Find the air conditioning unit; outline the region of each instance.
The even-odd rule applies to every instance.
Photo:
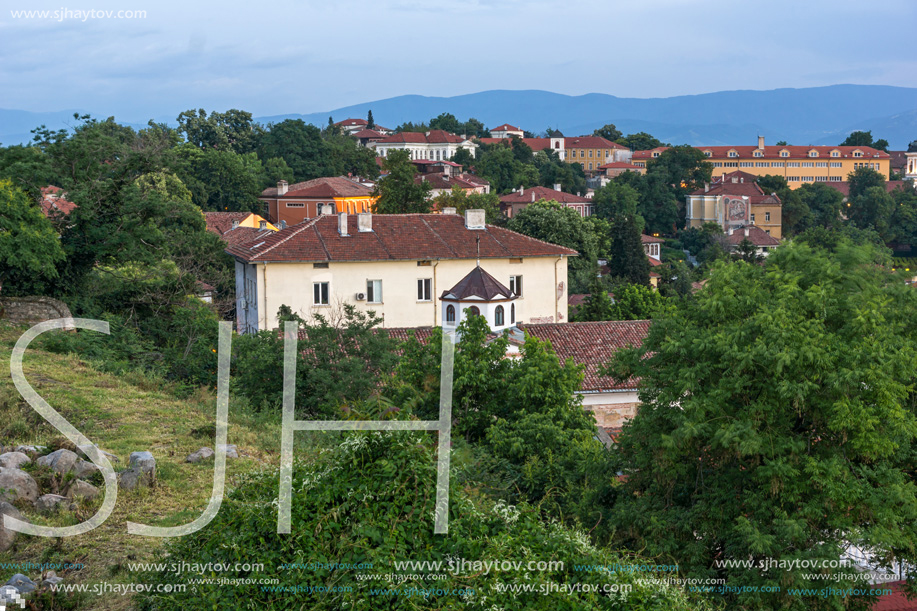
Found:
[[[366,298],[366,294],[364,293],[356,293],[354,298],[358,301],[364,301]]]

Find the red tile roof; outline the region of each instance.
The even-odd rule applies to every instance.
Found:
[[[908,600],[904,592],[905,581],[901,581],[884,584],[875,587],[887,588],[892,590],[892,594],[884,595],[880,597],[873,607],[871,611],[917,611],[917,599]]]
[[[478,188],[480,185],[464,179],[464,177],[448,177],[443,174],[433,173],[427,174],[419,174],[414,177],[415,183],[428,182],[433,189],[441,189],[450,190],[456,185],[463,189],[471,189]]]
[[[670,147],[658,147],[656,148],[647,150],[635,151],[633,154],[632,159],[640,159],[645,160],[654,158],[653,155],[655,153],[662,153]]]
[[[345,119],[345,120],[335,123],[336,126],[346,127],[359,126],[364,126],[368,125],[368,121],[364,119]]]
[[[317,198],[340,197],[370,197],[372,190],[346,177],[323,177],[290,185],[286,194],[278,197],[284,198]],[[261,197],[277,198],[277,187],[270,187],[262,191]]]
[[[809,158],[809,152],[815,150],[818,154],[818,158],[831,158],[831,151],[839,151],[839,158],[852,158],[854,151],[860,150],[863,154],[863,159],[871,159],[875,158],[886,159],[890,158],[889,154],[871,147],[853,146],[800,146],[796,145],[780,146],[771,145],[760,149],[756,146],[695,146],[698,150],[711,152],[711,157],[716,159],[727,158],[730,151],[735,151],[740,158],[754,158],[753,153],[758,150],[762,151],[761,159],[781,159],[781,150],[789,153],[788,158],[796,159]]]
[[[375,138],[380,139],[385,138],[385,135],[375,130],[371,129],[364,129],[352,134],[353,136],[359,139],[365,138],[370,139]]]
[[[889,153],[891,161],[890,162],[890,168],[897,170],[901,170],[906,168],[907,160],[907,155],[906,151],[890,151]]]
[[[487,225],[484,230],[470,230],[465,228],[463,217],[458,215],[428,214],[372,215],[372,232],[358,232],[357,215],[348,215],[348,237],[338,234],[338,215],[324,215],[273,233],[254,247],[231,247],[226,251],[242,260],[250,262],[305,262],[350,261],[453,259],[475,259],[478,255],[478,237],[481,258],[539,257],[544,256],[576,256],[576,251],[542,241],[499,227]]]
[[[60,187],[54,186],[47,186],[40,189],[42,198],[40,202],[40,207],[43,214],[47,217],[57,216],[59,215],[66,216],[79,206],[74,203],[65,199],[66,195]]]
[[[754,245],[759,247],[764,246],[778,246],[780,241],[766,233],[766,231],[754,225],[743,228],[735,229],[732,235],[727,236],[727,242],[733,245],[737,245],[747,237]],[[748,236],[745,235],[745,230],[748,230]]]
[[[445,290],[441,296],[442,300],[461,301],[471,298],[477,298],[487,301],[511,299],[513,293],[489,273],[477,266],[449,290]]]
[[[240,223],[249,217],[253,213],[247,212],[204,212],[206,229],[220,236],[232,229],[233,221]]]
[[[522,142],[529,146],[534,151],[549,149],[551,148],[551,138],[521,138]],[[485,144],[496,144],[509,143],[511,140],[504,138],[477,138],[478,141]]]
[[[638,169],[644,169],[640,166],[637,166],[631,163],[623,162],[613,162],[605,164],[598,167],[598,169],[631,169],[629,170]]]
[[[664,239],[659,237],[651,236],[645,234],[641,234],[641,243],[646,244],[660,243],[664,243]]]
[[[537,338],[550,341],[561,362],[571,357],[577,364],[586,365],[585,377],[580,389],[584,392],[598,392],[614,390],[629,390],[637,388],[637,380],[617,381],[607,376],[598,375],[598,371],[606,365],[617,351],[628,346],[640,346],[647,335],[651,321],[615,321],[539,324],[520,324],[516,326]]]
[[[495,128],[491,128],[490,132],[497,131],[523,131],[521,128],[513,126],[509,124],[503,124]]]
[[[843,181],[839,182],[829,182],[823,183],[841,192],[845,197],[849,197],[849,193],[850,185],[848,181]],[[885,184],[886,191],[890,193],[899,188],[903,188],[907,187],[907,181],[899,180],[894,181],[886,181]]]
[[[528,203],[536,202],[540,200],[555,201],[559,203],[592,203],[587,198],[541,186],[537,186],[529,189],[524,189],[522,193],[514,192],[500,197],[500,203],[505,204]]]
[[[459,136],[449,133],[443,130],[432,130],[426,133],[414,132],[404,132],[388,136],[379,141],[379,144],[400,143],[453,143],[457,144],[465,141]]]
[[[594,149],[605,148],[628,150],[628,148],[598,136],[582,136],[578,137],[564,137],[564,146],[566,149],[575,148],[590,148]]]

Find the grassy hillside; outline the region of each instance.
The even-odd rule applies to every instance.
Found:
[[[126,521],[163,526],[185,524],[199,515],[210,497],[213,474],[213,461],[195,465],[183,462],[188,454],[204,446],[214,447],[213,434],[216,406],[215,393],[202,389],[186,401],[177,399],[166,384],[136,375],[117,377],[99,372],[75,356],[63,356],[30,349],[23,360],[26,377],[38,393],[100,448],[121,458],[115,470],[124,469],[132,451],[149,450],[156,457],[158,482],[155,488],[135,491],[119,490],[115,511],[101,527],[82,535],[61,539],[52,539],[19,535],[13,548],[0,555],[0,563],[83,563],[85,569],[59,572],[70,583],[131,583],[137,578],[128,571],[126,562],[149,561],[163,543],[162,539],[127,535]],[[0,324],[0,365],[4,373],[0,380],[0,441],[3,445],[42,444],[52,449],[69,446],[67,440],[19,397],[8,372],[12,347],[25,328]],[[237,445],[242,458],[228,461],[227,487],[233,487],[233,476],[277,463],[280,440],[279,422],[253,417],[231,398],[228,443]],[[61,525],[76,523],[94,514],[102,499],[80,506],[77,511],[46,518],[23,505],[23,518],[40,524]],[[123,610],[132,608],[132,596],[88,594],[78,608]],[[51,475],[33,467],[33,475],[40,483]],[[0,585],[19,570],[2,569]],[[35,579],[38,571],[21,571]]]

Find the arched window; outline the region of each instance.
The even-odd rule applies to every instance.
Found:
[[[451,323],[455,323],[455,307],[452,305],[448,305],[446,311],[446,322]]]
[[[470,306],[472,307],[468,308],[469,314],[470,315],[476,316],[480,316],[480,312],[479,308],[475,306]]]
[[[495,314],[495,326],[499,327],[504,325],[504,309],[502,305],[496,307]]]
[[[510,320],[511,324],[515,324],[515,304],[511,304],[510,315]]]

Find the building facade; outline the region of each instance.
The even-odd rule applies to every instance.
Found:
[[[782,236],[782,201],[774,194],[767,194],[757,185],[755,175],[742,171],[735,171],[720,177],[703,189],[693,192],[686,197],[686,223],[688,227],[700,227],[707,222],[716,222],[726,231],[732,228],[753,225],[759,227],[767,234],[779,240]]]
[[[555,185],[554,189],[541,186],[526,189],[521,186],[519,190],[500,197],[500,205],[501,211],[507,218],[511,218],[527,206],[538,201],[554,201],[572,209],[585,218],[593,214],[593,204],[592,200],[576,195],[560,191],[560,185]]]
[[[289,185],[284,181],[279,181],[277,187],[265,189],[258,199],[266,204],[266,214],[272,223],[290,226],[321,215],[331,215],[343,212],[353,214],[365,212],[371,212],[377,198],[373,197],[371,189],[346,177],[326,177]]]
[[[236,306],[238,331],[243,333],[276,328],[278,309],[284,304],[307,320],[317,313],[328,315],[347,302],[361,311],[373,310],[383,318],[383,327],[441,326],[443,322],[442,292],[454,287],[479,265],[514,293],[518,322],[538,323],[567,322],[567,260],[577,252],[484,223],[483,210],[468,210],[463,217],[455,214],[354,215],[350,214],[326,215],[270,234],[262,240],[226,249],[236,260]]]
[[[367,143],[368,147],[375,149],[377,156],[386,157],[391,150],[408,150],[412,160],[419,160],[423,159],[437,161],[449,160],[460,149],[468,150],[473,158],[476,153],[477,145],[471,140],[464,137],[451,134],[443,130],[432,130],[425,133],[415,132],[404,132],[392,135],[376,141]]]
[[[495,138],[508,138],[512,136],[516,136],[520,138],[524,138],[524,130],[518,127],[513,126],[509,124],[503,124],[489,130],[492,137]]]

